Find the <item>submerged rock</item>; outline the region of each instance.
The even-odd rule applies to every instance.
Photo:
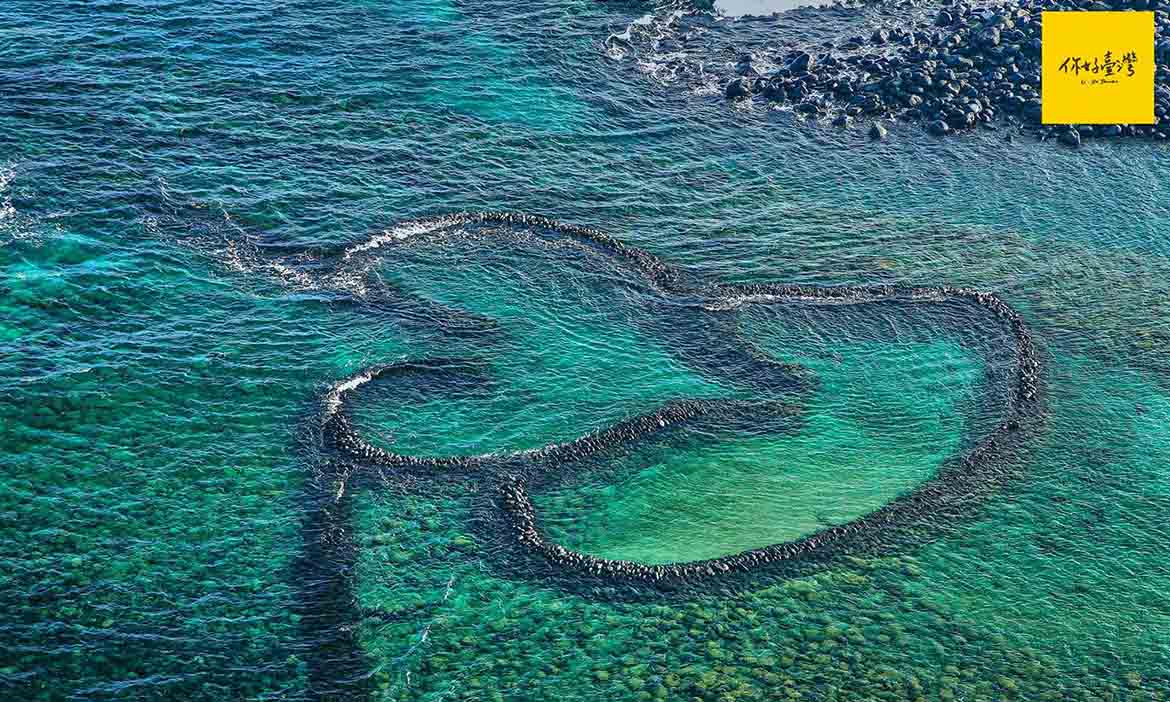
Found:
[[[750,97],[752,93],[751,86],[751,81],[742,78],[738,78],[728,83],[725,89],[725,95],[728,100],[736,100]]]

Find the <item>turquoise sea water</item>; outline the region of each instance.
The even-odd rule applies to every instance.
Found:
[[[648,56],[615,55],[604,40],[656,8],[638,2],[402,0],[398,2],[8,2],[0,29],[0,696],[12,699],[373,699],[400,700],[1167,699],[1170,686],[1170,153],[1163,144],[1094,142],[1076,151],[984,133],[940,141],[898,124],[883,144],[780,112],[730,107],[706,91],[664,80]],[[1044,350],[1046,420],[1008,483],[962,520],[935,524],[907,543],[801,573],[675,595],[590,593],[528,571],[490,539],[474,484],[444,480],[358,489],[347,526],[355,550],[336,582],[303,562],[314,533],[312,498],[323,491],[314,428],[325,388],[370,364],[429,356],[476,356],[487,382],[453,390],[375,383],[356,394],[355,422],[369,441],[408,452],[449,455],[525,449],[571,438],[677,398],[749,397],[759,390],[701,363],[704,348],[681,348],[667,312],[605,256],[512,233],[498,241],[472,236],[387,248],[368,270],[356,271],[334,254],[413,218],[481,209],[528,211],[598,228],[713,282],[965,284],[998,292],[1026,317]],[[551,536],[587,553],[659,563],[717,556],[784,540],[861,515],[930,478],[944,459],[994,423],[999,335],[973,318],[910,309],[797,306],[745,308],[735,328],[775,359],[800,363],[815,379],[789,422],[686,432],[618,454],[533,494]],[[802,10],[770,30],[752,21],[719,23],[712,47],[742,41],[782,44],[881,19],[877,10]]]

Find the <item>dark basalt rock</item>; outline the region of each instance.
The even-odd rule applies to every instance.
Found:
[[[795,75],[806,73],[814,69],[816,65],[816,61],[812,54],[805,52],[799,52],[786,67]]]
[[[887,135],[887,129],[877,122],[874,122],[869,129],[868,135],[871,140],[883,140]]]
[[[728,83],[725,89],[725,95],[727,99],[732,100],[747,98],[751,96],[752,92],[752,81],[742,78],[738,78]]]
[[[767,99],[774,102],[781,103],[787,101],[787,94],[785,89],[785,85],[782,80],[774,79],[770,80],[760,81],[761,85],[761,94]]]
[[[738,75],[748,77],[758,77],[759,75],[758,71],[752,66],[752,58],[750,54],[748,54],[740,57],[740,58],[736,66],[736,71]]]
[[[992,27],[978,34],[975,41],[976,44],[985,48],[998,47],[1001,42],[1001,34],[998,28]]]
[[[1061,133],[1059,137],[1060,143],[1072,147],[1080,147],[1082,140],[1081,134],[1076,129],[1070,129]]]
[[[805,104],[809,95],[818,95],[815,112],[857,117],[920,120],[931,134],[961,133],[998,122],[1015,125],[1022,131],[1042,135],[1050,129],[1041,123],[1041,12],[1048,10],[1083,10],[1092,8],[1126,10],[1147,7],[1156,11],[1155,125],[1119,125],[1080,133],[1080,138],[1167,137],[1170,117],[1170,0],[1107,0],[1090,4],[1080,0],[1012,0],[973,7],[964,3],[950,3],[922,21],[903,27],[879,27],[867,37],[853,36],[837,45],[825,44],[826,51],[786,50],[772,62],[784,66],[755,90],[767,100]],[[731,82],[727,87],[728,98],[737,99],[751,94],[751,88]],[[748,77],[749,58],[737,65],[737,71]],[[813,107],[797,107],[798,111],[813,113]],[[1063,129],[1051,135],[1062,141]]]

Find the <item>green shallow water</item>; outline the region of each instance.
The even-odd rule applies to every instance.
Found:
[[[1095,143],[1075,152],[983,134],[940,142],[900,125],[883,144],[780,114],[732,110],[719,100],[659,80],[645,61],[609,55],[603,40],[652,8],[581,0],[446,2],[14,3],[0,31],[0,695],[17,700],[221,699],[695,699],[1166,699],[1170,694],[1170,361],[1169,154],[1162,145]],[[456,389],[376,381],[355,394],[355,422],[370,441],[408,452],[443,455],[519,450],[562,441],[679,398],[774,398],[734,372],[704,364],[702,337],[687,337],[671,307],[622,266],[583,248],[464,238],[387,250],[368,278],[331,276],[329,250],[363,241],[403,220],[466,209],[527,210],[598,228],[712,281],[886,282],[969,285],[996,291],[1022,313],[1044,348],[1047,419],[1007,483],[959,521],[931,522],[885,550],[840,559],[824,567],[690,593],[597,593],[550,578],[493,541],[478,483],[453,478],[355,490],[349,533],[356,549],[339,598],[313,588],[330,568],[306,569],[301,561],[316,533],[312,500],[324,492],[315,426],[325,388],[371,364],[427,356],[477,357],[486,382]],[[953,311],[746,307],[735,327],[771,357],[804,365],[816,385],[778,395],[798,411],[786,420],[684,430],[575,466],[533,488],[548,533],[588,553],[661,562],[708,557],[785,539],[860,515],[919,484],[998,419],[1003,337],[982,321]],[[865,12],[801,11],[809,32],[830,33],[875,19]],[[724,23],[720,41],[798,41],[791,25],[761,39],[759,25]]]
[[[863,516],[932,477],[947,457],[959,451],[963,426],[958,412],[964,392],[979,379],[978,365],[953,346],[941,342],[893,349],[888,345],[858,343],[832,346],[839,359],[802,364],[816,371],[821,384],[817,397],[808,404],[797,430],[782,437],[744,437],[647,455],[638,452],[623,461],[637,463],[621,481],[588,485],[584,494],[537,497],[551,532],[568,547],[606,557],[660,563],[712,558],[790,540]],[[785,360],[806,361],[789,350]]]

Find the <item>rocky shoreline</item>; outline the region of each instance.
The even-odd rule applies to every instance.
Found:
[[[791,106],[797,113],[830,120],[835,126],[846,127],[857,122],[869,122],[871,139],[885,138],[884,120],[918,121],[932,134],[940,136],[977,129],[1003,129],[1007,140],[1024,131],[1074,147],[1089,137],[1139,137],[1162,140],[1170,137],[1170,3],[1166,0],[1094,1],[1084,0],[1027,0],[978,7],[958,1],[944,6],[935,13],[932,21],[918,21],[909,26],[875,28],[870,36],[857,36],[813,50],[794,50],[770,57],[744,52],[736,64],[736,77],[726,84],[723,92],[728,100],[758,100]],[[1151,10],[1155,12],[1155,125],[1041,125],[1041,12],[1056,10]],[[780,66],[773,70],[760,70],[761,66]]]

